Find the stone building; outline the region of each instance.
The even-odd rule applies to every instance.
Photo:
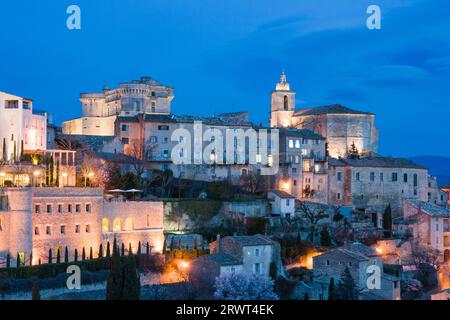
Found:
[[[416,199],[424,201],[428,200],[428,170],[406,159],[385,157],[369,157],[359,159],[329,159],[329,203],[338,206],[352,206],[363,210],[377,212],[383,212],[387,205],[390,204],[394,212],[400,212],[402,207],[402,199]]]
[[[63,133],[68,134],[88,135],[113,136],[115,131],[114,123],[119,115],[126,116],[133,116],[140,113],[155,114],[170,114],[172,100],[174,97],[172,88],[163,85],[157,81],[149,77],[142,77],[141,79],[119,84],[119,88],[111,89],[105,86],[102,93],[85,93],[81,94],[80,100],[82,104],[82,117],[77,119],[67,121],[63,123]]]
[[[329,283],[330,279],[333,277],[336,285],[338,283],[343,272],[348,268],[357,288],[360,292],[359,299],[367,299],[368,295],[372,299],[400,300],[400,279],[384,273],[383,270],[383,261],[379,254],[374,250],[359,243],[352,243],[332,251],[313,257],[313,262],[314,278],[325,283]],[[377,267],[380,272],[380,289],[372,289],[368,288],[367,283],[368,278],[373,272],[368,267]]]
[[[321,135],[317,134],[310,130],[304,129],[280,128],[279,133],[280,141],[279,146],[280,158],[280,169],[277,178],[277,187],[281,190],[285,191],[294,195],[299,199],[307,199],[308,201],[326,203],[328,196],[328,191],[327,187],[328,181],[328,166],[326,152],[326,140]]]
[[[146,246],[148,241],[154,252],[161,252],[164,240],[163,231],[163,204],[159,202],[110,202],[103,199],[103,190],[99,188],[7,188],[3,189],[0,197],[1,201],[0,216],[0,264],[4,264],[8,253],[14,262],[18,253],[23,263],[29,265],[32,256],[32,263],[37,264],[40,260],[43,264],[48,261],[49,252],[51,248],[55,260],[58,249],[63,256],[67,246],[70,261],[74,260],[75,248],[80,259],[84,248],[87,256],[92,248],[94,257],[98,256],[101,243],[105,251],[108,240],[111,244],[115,236],[119,245],[124,242],[126,250],[131,245],[135,253],[140,240],[142,246]]]
[[[280,248],[278,243],[265,236],[259,235],[251,236],[230,236],[222,238],[218,236],[217,240],[210,244],[210,250],[211,254],[199,257],[191,263],[189,271],[189,280],[198,288],[212,288],[217,277],[227,273],[243,273],[248,275],[259,274],[269,277],[272,261],[277,267],[277,273],[282,275],[284,271],[280,256]]]
[[[0,138],[1,148],[0,159],[5,162],[8,161],[17,161],[22,154],[32,151],[39,150],[45,150],[47,147],[47,113],[38,112],[33,109],[33,100],[24,98],[4,92],[0,92]]]
[[[403,205],[403,223],[397,222],[395,227],[398,228],[403,224],[407,229],[409,236],[420,244],[430,247],[431,249],[438,250],[441,255],[441,260],[444,262],[450,262],[450,210],[446,208],[427,202],[418,200],[406,200]]]
[[[271,112],[270,123],[271,127],[288,128],[308,129],[326,138],[328,145],[328,154],[332,157],[346,157],[351,146],[354,144],[360,153],[378,154],[378,131],[375,125],[375,116],[373,113],[354,110],[338,104],[332,105],[301,109],[295,110],[295,92],[291,90],[289,83],[286,80],[286,76],[283,71],[280,81],[272,93],[271,102]]]

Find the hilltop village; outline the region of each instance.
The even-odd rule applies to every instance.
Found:
[[[257,299],[365,300],[444,299],[450,298],[450,231],[449,188],[442,187],[426,168],[407,159],[383,156],[379,151],[379,136],[374,113],[353,109],[339,104],[296,109],[296,94],[283,72],[270,95],[270,118],[267,126],[251,122],[246,111],[205,116],[179,115],[172,112],[174,89],[150,77],[119,84],[116,88],[105,87],[99,92],[80,94],[81,116],[56,126],[51,114],[34,108],[32,99],[0,92],[0,216],[0,275],[0,297],[30,296],[36,282],[40,284],[42,297],[50,279],[57,279],[69,264],[79,265],[92,276],[83,291],[61,293],[63,298],[71,295],[111,297],[117,294],[108,279],[114,275],[114,259],[132,259],[139,276],[133,284],[140,288],[135,298],[150,299],[252,298]]]

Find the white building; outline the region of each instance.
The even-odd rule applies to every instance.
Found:
[[[21,154],[37,150],[45,150],[47,146],[47,117],[46,113],[39,113],[33,110],[33,103],[31,99],[24,98],[4,92],[0,92],[0,144],[1,142],[0,157],[4,161],[18,160]]]
[[[279,190],[272,190],[268,192],[268,196],[272,210],[272,215],[275,215],[285,217],[289,217],[294,216],[295,212],[295,197],[287,192]]]

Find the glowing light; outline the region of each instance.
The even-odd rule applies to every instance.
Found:
[[[185,261],[180,261],[178,265],[180,269],[185,269],[189,268],[189,263]]]
[[[69,175],[66,173],[62,173],[63,178],[64,177],[67,177]]]
[[[280,184],[280,190],[287,191],[291,190],[290,189],[290,181],[288,180],[284,180],[286,181],[281,181]]]
[[[41,174],[40,171],[34,171],[33,174],[35,176],[39,176]]]
[[[93,171],[92,173],[91,171],[88,175],[88,177],[92,178],[94,175]]]
[[[383,250],[379,247],[378,247],[375,249],[378,254],[382,254],[383,252]]]
[[[5,175],[5,173],[4,172],[0,172],[0,177],[4,177]]]

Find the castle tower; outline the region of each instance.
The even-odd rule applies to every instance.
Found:
[[[23,189],[9,189],[5,191],[8,198],[10,221],[9,244],[9,250],[12,266],[16,266],[16,258],[19,253],[22,262],[29,262],[29,258],[32,251],[32,192],[31,188],[27,188]]]
[[[290,85],[287,83],[285,74],[283,70],[280,78],[280,82],[276,84],[276,89],[272,92],[271,97],[271,110],[270,127],[288,127],[292,125],[292,118],[294,114],[295,108],[295,92],[290,90]]]

